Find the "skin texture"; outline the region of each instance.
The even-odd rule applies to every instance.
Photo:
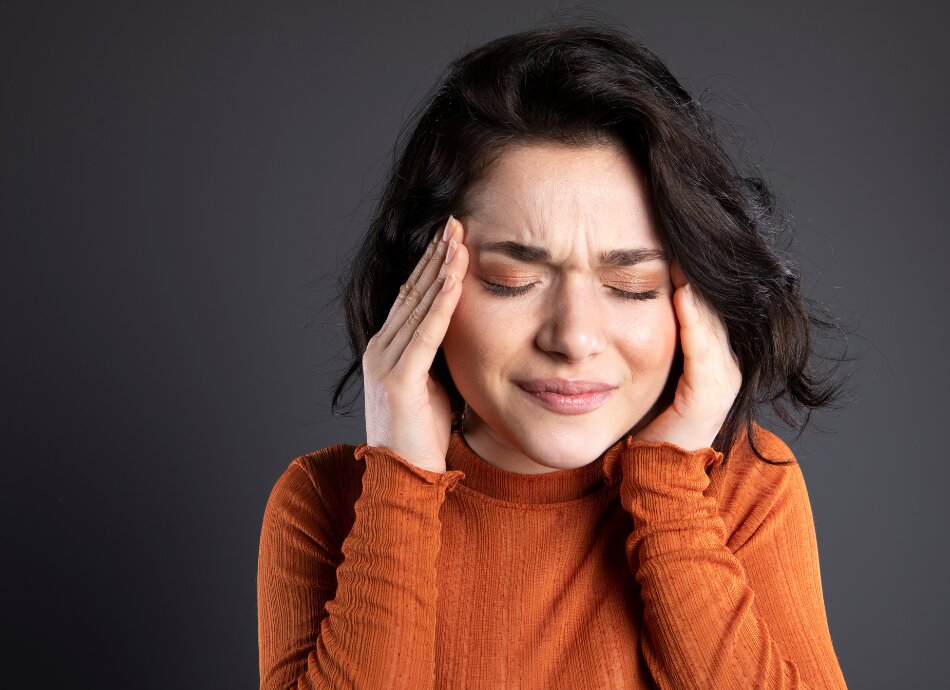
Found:
[[[472,212],[460,217],[455,236],[461,256],[449,264],[459,279],[451,290],[461,292],[441,344],[454,383],[469,405],[463,436],[476,453],[502,470],[532,474],[579,467],[590,463],[625,434],[632,432],[635,440],[672,442],[688,450],[710,446],[737,395],[742,379],[722,321],[686,289],[687,280],[674,260],[656,259],[624,267],[600,265],[600,253],[616,249],[663,249],[642,172],[623,148],[609,144],[586,150],[557,144],[535,144],[509,149],[471,191]],[[542,408],[517,386],[515,381],[546,377],[597,379],[617,386],[603,405],[584,415],[563,415]],[[552,257],[545,263],[528,263],[506,255],[480,251],[481,243],[506,240],[547,248]],[[662,410],[656,406],[668,379],[677,346],[683,348],[684,368],[672,406]],[[524,293],[508,297],[491,293],[485,281],[510,287],[532,286]],[[657,292],[652,299],[627,299],[614,291]]]

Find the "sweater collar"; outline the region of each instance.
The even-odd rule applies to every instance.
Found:
[[[597,492],[601,488],[619,483],[620,469],[619,455],[628,444],[629,436],[624,436],[603,452],[592,462],[577,468],[558,470],[540,474],[526,474],[513,472],[497,467],[478,455],[469,445],[460,430],[454,430],[451,435],[446,460],[447,470],[460,470],[465,473],[462,482],[469,489],[499,500],[522,503],[552,503],[575,500]]]

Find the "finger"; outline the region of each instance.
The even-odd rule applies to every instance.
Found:
[[[443,231],[439,231],[430,241],[423,255],[417,263],[410,275],[404,283],[416,283],[419,279],[422,273],[432,257],[439,247],[439,243]]]
[[[407,281],[401,290],[406,296],[399,308],[394,308],[387,330],[388,341],[386,345],[388,352],[386,359],[390,367],[395,366],[413,333],[421,322],[442,284],[445,273],[445,260],[452,238],[458,244],[458,232],[461,227],[461,222],[450,215],[446,228],[448,242],[439,241],[431,257],[422,269],[414,282]]]
[[[711,332],[708,320],[702,312],[703,308],[696,297],[691,283],[687,283],[674,292],[674,305],[676,309],[683,352],[685,360],[695,360],[705,358],[708,354],[710,346],[710,340],[716,336]]]
[[[678,296],[682,315],[680,330],[684,355],[684,373],[689,368],[689,377],[695,382],[696,378],[700,377],[718,385],[723,384],[721,379],[741,382],[741,373],[738,359],[729,341],[728,328],[723,318],[697,296],[691,284],[687,284],[680,292],[684,293]]]
[[[421,296],[421,292],[413,297],[413,290],[418,288],[419,281],[425,269],[436,257],[434,256],[440,248],[440,241],[449,225],[448,219],[444,227],[436,233],[426,248],[424,253],[405,282],[400,286],[400,290],[380,331],[386,344],[390,342],[393,334],[397,328],[392,328],[393,319],[399,312],[405,302],[414,297],[417,302]]]
[[[427,248],[423,256],[417,264],[408,279],[403,283],[386,319],[379,331],[378,341],[385,348],[390,345],[395,335],[405,322],[412,310],[416,308],[423,296],[439,273],[439,268],[449,245],[441,240],[443,233],[439,232]],[[451,228],[451,215],[444,228]]]
[[[413,373],[426,376],[431,367],[438,349],[444,339],[451,319],[461,294],[461,284],[468,265],[468,257],[467,247],[459,243],[455,255],[448,264],[444,264],[437,280],[430,288],[414,314],[395,337],[390,348],[393,352],[402,351],[393,371],[399,371],[411,377]],[[452,278],[446,291],[442,289],[448,276]]]
[[[670,261],[670,274],[674,289],[679,288],[688,282],[687,278],[676,258],[672,258]]]

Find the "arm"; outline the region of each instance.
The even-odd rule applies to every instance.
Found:
[[[635,527],[626,544],[628,562],[640,585],[644,608],[643,654],[655,679],[663,689],[846,689],[846,685],[831,642],[822,595],[815,530],[803,476],[797,463],[774,467],[778,476],[767,511],[753,512],[751,519],[759,521],[734,555],[726,545],[726,530],[715,499],[704,494],[710,480],[707,469],[722,464],[722,454],[711,448],[689,451],[670,442],[629,442],[622,457],[621,504],[633,517]]]
[[[355,520],[339,554],[332,546],[330,527],[336,517],[326,512],[319,491],[332,491],[334,487],[317,487],[305,469],[296,460],[277,481],[265,508],[258,562],[258,616],[260,679],[261,690],[327,688],[433,688],[435,675],[436,560],[441,545],[439,511],[447,493],[464,474],[458,470],[441,473],[418,469],[390,450],[362,444],[355,449],[355,457],[366,461],[361,494],[354,505]]]

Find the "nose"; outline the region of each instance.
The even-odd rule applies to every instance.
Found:
[[[550,292],[551,298],[545,305],[536,341],[539,349],[570,362],[583,362],[602,351],[606,342],[607,316],[602,302],[606,297],[590,279],[584,276],[571,274],[567,276]]]

